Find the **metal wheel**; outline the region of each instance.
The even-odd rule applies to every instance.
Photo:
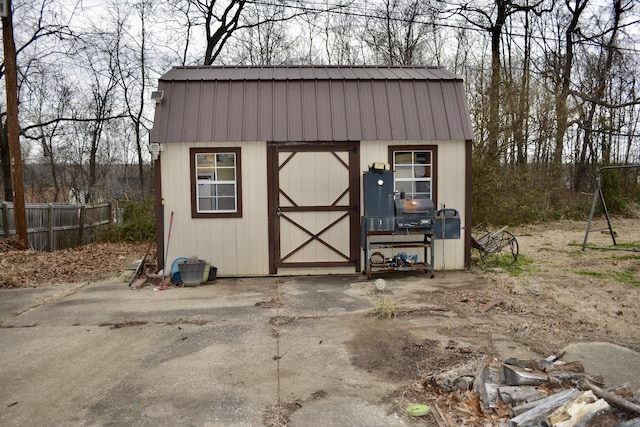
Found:
[[[482,251],[480,251],[482,260],[485,265],[495,267],[505,267],[513,265],[517,260],[519,252],[519,246],[517,240],[513,234],[507,231],[501,231],[489,237]]]

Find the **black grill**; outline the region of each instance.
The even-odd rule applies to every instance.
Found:
[[[432,199],[398,199],[394,201],[395,205],[395,224],[396,230],[406,230],[413,229],[420,230],[426,234],[433,234],[435,223],[434,205]]]

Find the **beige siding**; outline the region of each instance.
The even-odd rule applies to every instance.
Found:
[[[162,187],[165,204],[165,230],[168,230],[170,212],[174,210],[174,219],[167,263],[168,268],[177,257],[187,257],[195,255],[210,262],[217,267],[219,275],[257,275],[268,274],[268,244],[266,152],[266,143],[218,143],[166,144],[166,150],[161,154],[162,168]],[[191,209],[189,151],[190,147],[241,147],[243,207],[243,218],[191,218]]]
[[[165,204],[165,230],[168,230],[170,212],[174,211],[175,215],[167,262],[168,268],[176,258],[195,255],[210,262],[217,267],[220,276],[245,275],[266,275],[269,271],[269,254],[267,196],[266,144],[261,142],[248,143],[198,143],[166,144],[166,150],[162,154],[162,185]],[[189,151],[191,147],[241,147],[243,206],[243,218],[205,218],[191,219]],[[366,141],[360,145],[361,171],[366,171],[370,162],[387,162],[387,146],[392,145],[438,145],[438,210],[443,205],[459,210],[463,225],[465,216],[465,141],[436,142],[432,141]],[[332,179],[346,171],[342,166],[338,167],[328,153],[304,153],[300,157],[286,166],[291,168],[292,177],[303,170],[303,176],[321,176],[317,182],[296,180],[286,181],[287,174],[281,174],[281,185],[299,205],[332,204],[345,189],[337,182],[344,182],[344,177]],[[450,270],[464,268],[464,229],[460,240],[437,241],[434,250],[436,271],[445,267]],[[289,261],[333,261],[339,258],[335,253],[316,241],[301,250]],[[316,233],[337,218],[337,213],[323,212],[314,214],[303,212],[293,219]],[[282,253],[286,254],[311,237],[294,226],[282,224],[281,237]],[[339,225],[322,236],[325,240],[345,253],[349,253],[348,222],[345,218]],[[280,274],[301,274],[354,273],[352,268],[280,269]],[[417,249],[409,254],[418,253],[422,259],[422,249]],[[281,198],[283,206],[291,204]],[[339,200],[337,204],[345,204],[346,200]],[[402,236],[393,236],[402,241]]]
[[[435,209],[440,209],[444,206],[458,210],[461,218],[461,227],[463,227],[466,213],[465,196],[466,171],[465,166],[465,149],[466,145],[464,141],[449,141],[438,144],[438,205]],[[442,240],[436,241],[435,250],[435,266],[436,270],[446,269],[450,270],[459,269],[464,269],[464,246],[465,230],[461,228],[461,238],[456,240]]]
[[[465,141],[369,141],[361,143],[361,168],[363,172],[368,170],[368,165],[373,162],[388,162],[388,145],[438,145],[437,185],[438,203],[437,210],[444,206],[459,210],[462,226],[464,225],[464,221],[466,209],[465,202],[465,181],[466,177],[465,162]],[[440,270],[444,267],[449,270],[464,269],[464,230],[461,230],[461,238],[457,240],[436,241],[434,247],[434,266],[436,270]],[[421,248],[404,250],[410,255],[417,254],[423,259],[423,252]],[[400,241],[410,239],[403,236],[393,236],[384,240]],[[385,256],[393,256],[392,249],[385,249]]]

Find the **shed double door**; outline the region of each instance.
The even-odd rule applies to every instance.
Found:
[[[329,143],[315,144],[293,143],[270,143],[267,148],[268,176],[269,237],[270,241],[269,268],[271,274],[276,274],[280,268],[311,269],[321,267],[354,267],[354,271],[360,271],[359,223],[360,180],[358,142],[352,143]]]

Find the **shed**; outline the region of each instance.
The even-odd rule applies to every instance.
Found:
[[[462,269],[470,264],[471,181],[471,156],[473,133],[461,77],[439,67],[393,66],[237,66],[174,67],[159,79],[154,122],[149,141],[160,153],[154,164],[158,229],[157,242],[159,258],[164,257],[170,212],[175,212],[167,264],[176,258],[194,256],[210,261],[222,276],[352,273],[361,271],[363,264],[360,242],[360,219],[362,212],[362,175],[373,162],[389,163],[393,169],[400,162],[422,172],[396,179],[396,185],[423,187],[436,206],[458,209],[463,227],[461,240],[446,240],[435,250],[435,268]]]

